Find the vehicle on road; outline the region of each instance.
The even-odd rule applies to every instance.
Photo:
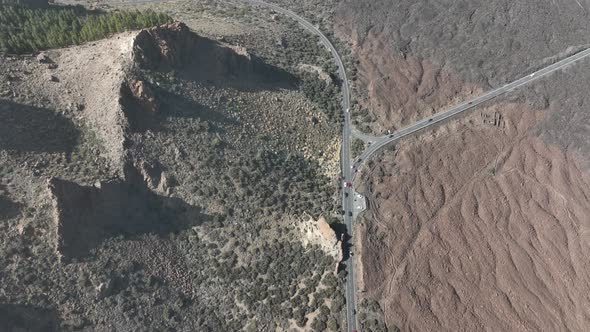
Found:
[[[351,216],[353,216],[353,212],[351,211],[349,211],[349,216],[353,217]]]
[[[535,75],[535,73],[533,73],[529,75],[531,76],[529,77],[534,77]]]
[[[427,120],[429,121],[427,122],[432,122],[434,120],[431,118]]]
[[[393,138],[394,137],[393,133],[392,135],[389,135],[389,138]]]
[[[351,182],[349,182],[345,181],[343,184],[343,186],[344,188],[349,187],[351,187]]]
[[[346,110],[347,114],[349,112],[349,108],[347,108]]]
[[[348,197],[349,194],[347,192],[344,193],[346,198],[347,197]]]
[[[469,105],[472,105],[472,102],[468,102]]]

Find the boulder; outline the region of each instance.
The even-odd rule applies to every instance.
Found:
[[[302,233],[302,241],[304,245],[318,245],[327,254],[333,257],[338,262],[342,261],[343,253],[343,248],[341,239],[339,239],[336,233],[328,223],[324,217],[321,217],[316,220],[310,216],[305,216],[310,219],[299,224],[299,228]]]
[[[36,56],[37,62],[45,64],[53,62],[51,60],[46,53],[41,52]]]
[[[53,82],[59,82],[59,78],[57,76],[50,74],[48,75],[47,76],[48,81]]]
[[[145,110],[151,113],[158,113],[159,107],[154,94],[151,88],[142,80],[132,79],[129,83],[129,89],[132,95],[137,101],[140,106]]]
[[[144,68],[156,68],[163,64],[167,64],[173,67],[180,66],[188,62],[191,54],[185,50],[190,50],[194,47],[198,40],[198,36],[190,32],[189,28],[183,23],[179,22],[176,22],[151,28],[141,30],[134,40],[134,56],[136,61]]]

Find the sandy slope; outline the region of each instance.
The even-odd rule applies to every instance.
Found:
[[[588,257],[590,253],[589,221],[590,209],[590,173],[579,170],[575,155],[555,145],[548,145],[530,129],[541,120],[542,112],[529,110],[517,104],[504,103],[438,129],[435,134],[428,134],[403,142],[395,152],[386,152],[362,179],[372,206],[362,228],[364,279],[368,297],[379,299],[390,325],[398,325],[404,330],[427,331],[437,330],[464,331],[494,330],[499,331],[553,331],[560,330],[583,331],[590,325],[589,299],[590,281]],[[489,120],[502,116],[495,127]]]
[[[83,125],[94,128],[104,148],[103,154],[117,169],[121,168],[123,154],[124,130],[127,124],[117,97],[131,65],[131,60],[133,41],[136,32],[125,32],[110,38],[78,46],[47,51],[48,63],[44,64],[33,58],[24,58],[22,62],[17,58],[0,61],[0,69],[8,71],[15,71],[15,80],[9,88],[22,104],[39,103],[38,107],[58,109],[65,117],[72,119],[77,125]]]

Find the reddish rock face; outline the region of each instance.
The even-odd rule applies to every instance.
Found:
[[[143,81],[135,79],[132,79],[129,83],[129,88],[132,95],[138,102],[143,108],[151,113],[158,113],[159,107],[154,94],[150,87]]]
[[[172,23],[142,30],[137,36],[134,45],[134,51],[135,59],[143,68],[157,68],[160,64],[164,63],[174,67],[187,63],[190,55],[190,51],[195,47],[200,37],[190,32],[189,28],[184,23],[178,22]]]

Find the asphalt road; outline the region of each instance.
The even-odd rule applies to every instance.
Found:
[[[590,56],[590,49],[586,49],[528,75],[520,79],[485,93],[473,99],[464,102],[445,111],[436,114],[421,120],[390,135],[385,135],[380,137],[374,142],[354,161],[353,165],[358,168],[376,152],[381,148],[404,137],[441,122],[477,106],[496,97],[511,91],[519,87],[541,78],[553,72],[561,69],[586,57]]]
[[[341,58],[336,49],[328,38],[315,26],[302,17],[291,11],[280,7],[276,5],[256,0],[243,0],[256,5],[265,6],[277,12],[285,15],[295,20],[303,27],[320,38],[322,44],[326,46],[331,53],[338,68],[338,73],[342,82],[341,88],[342,96],[342,107],[344,118],[342,133],[341,162],[340,161],[343,188],[342,193],[342,208],[345,212],[344,219],[350,238],[352,238],[352,226],[353,218],[349,214],[353,209],[353,202],[354,192],[353,187],[344,187],[344,183],[352,180],[350,149],[350,138],[351,134],[350,119],[350,114],[348,110],[350,106],[350,92],[345,69]],[[351,332],[356,330],[357,323],[356,316],[356,287],[354,271],[354,257],[350,256],[346,264],[347,273],[345,294],[346,300],[347,332]],[[348,197],[344,194],[349,193]]]
[[[352,227],[353,217],[348,214],[353,211],[353,204],[354,192],[353,187],[344,187],[344,183],[349,181],[352,182],[353,176],[351,169],[350,142],[351,132],[349,106],[350,108],[350,92],[345,69],[341,58],[336,49],[328,38],[315,26],[302,17],[291,11],[280,7],[276,5],[256,0],[243,0],[255,5],[264,6],[295,20],[304,28],[319,37],[323,45],[327,47],[331,53],[338,68],[338,73],[342,82],[341,88],[342,96],[342,108],[344,116],[344,121],[342,129],[341,165],[342,183],[343,187],[342,194],[342,208],[345,212],[344,219],[350,238],[352,238]],[[355,331],[357,327],[356,310],[356,287],[354,269],[354,256],[350,256],[345,263],[347,271],[346,286],[345,294],[346,300],[347,332]],[[349,193],[348,197],[344,194]]]

